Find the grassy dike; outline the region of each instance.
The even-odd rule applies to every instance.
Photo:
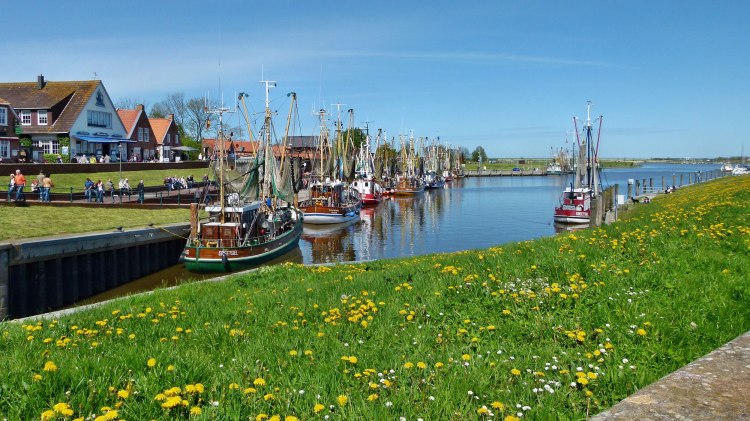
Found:
[[[346,265],[308,267],[292,264],[272,267],[213,283],[196,283],[112,302],[97,308],[54,319],[0,324],[0,417],[11,419],[267,419],[454,419],[584,419],[750,329],[750,177],[730,177],[683,189],[636,208],[622,221],[606,227],[488,249]]]
[[[0,242],[38,237],[68,234],[86,233],[100,231],[111,231],[118,227],[128,228],[145,227],[149,224],[163,225],[190,221],[189,209],[125,209],[109,207],[103,208],[81,207],[62,207],[32,206],[25,208],[17,208],[13,206],[0,206]]]

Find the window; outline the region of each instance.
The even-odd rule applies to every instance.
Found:
[[[175,143],[177,145],[179,145],[179,135],[177,134],[174,135]]]
[[[138,129],[138,141],[142,142],[143,141],[144,133],[144,128],[140,127]]]
[[[165,143],[170,144],[171,142],[171,136],[168,132],[166,135]]]
[[[106,112],[89,110],[87,115],[88,119],[88,126],[93,127],[112,128],[112,117],[111,113]]]
[[[58,141],[54,140],[38,141],[40,140],[32,140],[32,146],[33,148],[41,151],[45,154],[55,154],[59,153],[59,145]]]
[[[47,110],[38,110],[37,113],[38,121],[38,125],[47,125],[48,123],[48,114]]]
[[[0,126],[8,126],[7,109],[3,107],[2,107],[0,107]]]
[[[7,140],[0,140],[0,158],[10,158],[10,142]]]
[[[149,142],[150,140],[150,129],[148,128],[144,128],[144,142]]]
[[[21,112],[20,110],[21,124],[24,125],[31,125],[31,111],[29,110],[22,110]]]

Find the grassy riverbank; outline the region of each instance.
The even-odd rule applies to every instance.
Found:
[[[116,189],[121,176],[128,179],[132,188],[135,188],[142,178],[145,186],[162,186],[165,178],[169,176],[183,177],[186,178],[191,174],[197,182],[202,180],[203,176],[208,173],[208,169],[185,169],[181,170],[175,169],[155,170],[133,171],[124,171],[121,173],[117,171],[92,173],[56,174],[52,173],[52,179],[55,185],[52,190],[53,193],[69,193],[72,186],[75,193],[84,191],[84,184],[87,177],[96,182],[101,179],[105,184],[108,180],[112,180]],[[36,175],[26,175],[29,185]],[[28,188],[24,190],[28,193]]]
[[[750,199],[750,177],[730,177],[676,191],[635,209],[622,222],[599,229],[480,250],[329,267],[276,266],[216,283],[188,284],[174,290],[133,297],[59,319],[0,324],[0,415],[12,419],[70,419],[99,416],[103,419],[207,419],[263,419],[276,414],[288,419],[486,419],[583,419],[610,406],[640,388],[750,329],[750,228],[747,218]]]
[[[100,231],[111,231],[117,227],[129,228],[138,227],[145,227],[149,224],[162,225],[184,222],[189,222],[189,211],[185,209],[124,209],[113,207],[100,208],[82,207],[64,207],[32,206],[21,209],[11,206],[0,206],[0,241],[6,241],[64,234],[73,234]]]

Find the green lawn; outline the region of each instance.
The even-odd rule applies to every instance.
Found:
[[[194,283],[108,303],[100,307],[55,319],[0,324],[0,415],[9,419],[185,419],[226,420],[300,419],[519,420],[585,419],[750,329],[750,177],[729,177],[685,188],[633,208],[624,220],[608,226],[479,250],[334,266],[279,265],[213,283]]]
[[[189,222],[189,209],[127,209],[108,207],[104,208],[31,206],[24,208],[19,208],[12,206],[0,206],[0,241],[4,241],[52,235],[81,233],[95,231],[110,231],[119,226],[128,228],[135,227],[144,227],[151,223],[158,225],[183,222]]]
[[[73,187],[74,192],[79,192],[84,190],[84,183],[87,177],[91,178],[94,183],[101,179],[105,184],[110,178],[117,188],[120,178],[128,178],[130,186],[134,188],[138,184],[139,180],[143,179],[146,186],[162,186],[164,180],[167,176],[182,177],[187,178],[191,173],[196,181],[201,181],[204,175],[208,174],[208,169],[187,169],[183,170],[171,169],[163,170],[134,171],[112,172],[91,173],[69,174],[56,174],[52,173],[52,178],[54,185],[52,193],[66,193],[70,191],[70,187]],[[29,185],[36,176],[36,174],[28,175],[27,173],[26,177]],[[24,191],[29,191],[27,187]]]

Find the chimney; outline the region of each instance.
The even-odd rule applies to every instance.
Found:
[[[168,114],[167,117],[168,120],[173,121],[174,119],[174,114]]]
[[[137,104],[135,108],[135,109],[140,111],[144,111],[144,105],[142,104]]]
[[[44,76],[41,74],[39,74],[37,78],[37,88],[39,89],[43,89],[45,85],[45,83]]]

